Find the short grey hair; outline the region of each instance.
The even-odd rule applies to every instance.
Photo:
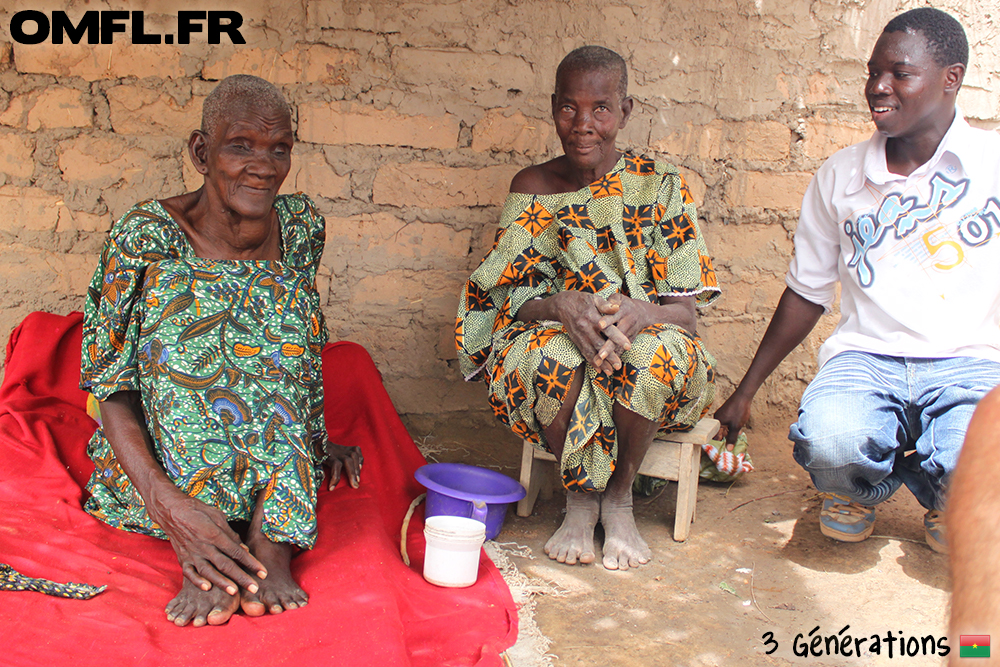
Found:
[[[290,117],[291,113],[290,107],[280,90],[271,83],[259,77],[243,74],[236,74],[223,79],[219,84],[207,97],[203,105],[201,131],[211,137],[221,120],[231,114],[238,107],[252,107],[278,111]]]
[[[556,73],[555,91],[558,95],[560,86],[565,76],[571,73],[600,71],[610,73],[618,77],[617,92],[623,100],[627,95],[628,79],[626,62],[618,53],[604,47],[593,45],[587,45],[575,49],[565,56],[558,66]]]

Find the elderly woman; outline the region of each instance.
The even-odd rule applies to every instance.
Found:
[[[514,177],[493,248],[469,279],[461,297],[455,338],[465,378],[486,380],[494,414],[520,436],[557,455],[567,496],[565,520],[544,548],[551,558],[570,564],[595,560],[593,537],[598,520],[604,527],[603,564],[608,569],[626,569],[648,562],[652,555],[633,522],[631,489],[634,477],[656,432],[662,428],[682,430],[693,426],[713,401],[713,360],[696,333],[695,303],[707,304],[718,295],[714,271],[699,229],[693,199],[675,167],[616,150],[616,133],[625,127],[633,107],[624,59],[608,49],[589,45],[570,52],[557,69],[551,112],[565,155],[523,170]]]
[[[186,581],[166,609],[168,619],[179,625],[223,624],[241,607],[249,615],[278,613],[305,605],[309,598],[290,576],[290,559],[295,548],[311,548],[316,538],[316,499],[325,460],[332,461],[331,489],[345,468],[351,485],[357,486],[361,452],[329,443],[323,419],[320,354],[327,335],[314,282],[325,240],[324,221],[305,195],[276,196],[289,170],[293,141],[289,107],[278,89],[260,78],[240,75],[225,79],[205,100],[201,129],[191,133],[187,150],[205,185],[193,193],[138,203],[113,226],[91,284],[85,308],[81,386],[99,400],[102,422],[87,450],[97,467],[88,485],[87,511],[116,528],[171,539]]]

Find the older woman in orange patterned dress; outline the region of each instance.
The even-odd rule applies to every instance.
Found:
[[[656,432],[662,428],[684,430],[694,425],[713,401],[713,360],[696,333],[695,303],[708,304],[719,292],[690,194],[676,167],[616,150],[615,139],[632,111],[624,60],[612,51],[591,45],[571,52],[558,67],[551,111],[565,155],[524,170],[514,177],[501,219],[495,245],[463,289],[455,336],[465,379],[484,379],[490,386],[490,402],[496,416],[518,434],[560,458],[561,477],[568,494],[565,521],[545,546],[550,557],[564,563],[594,561],[593,535],[598,520],[604,526],[603,564],[610,569],[626,569],[648,562],[651,552],[636,528],[632,511],[631,483]]]

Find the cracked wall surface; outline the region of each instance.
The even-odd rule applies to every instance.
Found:
[[[627,58],[636,111],[619,144],[678,164],[692,187],[724,296],[701,314],[701,330],[719,361],[720,396],[726,397],[748,364],[784,284],[800,200],[811,175],[832,152],[871,134],[862,94],[867,57],[882,25],[897,12],[924,4],[911,0],[616,0],[586,3],[575,0],[330,0],[290,2],[237,0],[226,5],[243,14],[245,45],[194,43],[187,45],[133,45],[121,34],[113,45],[14,45],[6,29],[14,12],[35,5],[21,2],[0,10],[0,289],[0,337],[34,309],[63,313],[82,308],[83,296],[111,221],[140,199],[174,195],[201,185],[184,151],[188,134],[199,124],[202,101],[222,76],[253,73],[280,85],[292,105],[298,143],[284,191],[306,191],[327,218],[327,246],[319,282],[331,338],[355,340],[370,349],[399,410],[412,423],[488,419],[484,387],[460,381],[451,334],[460,286],[487,249],[510,178],[522,167],[558,155],[558,142],[549,120],[549,101],[556,64],[571,49],[589,42],[609,46]],[[944,0],[935,5],[958,16],[970,34],[971,62],[959,103],[974,125],[1000,127],[1000,58],[990,46],[1000,37],[1000,1]],[[757,409],[792,410],[815,369],[815,350],[836,321],[833,314],[786,360],[758,395]],[[147,31],[170,32],[179,3],[171,0],[132,1],[127,8],[145,11]],[[93,0],[66,4],[69,15],[112,6]]]

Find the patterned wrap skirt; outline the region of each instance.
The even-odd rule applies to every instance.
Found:
[[[603,491],[615,469],[618,447],[613,412],[615,402],[644,418],[662,425],[663,430],[679,431],[691,429],[708,410],[714,399],[714,359],[704,347],[700,338],[674,325],[654,325],[640,331],[630,348],[621,355],[623,367],[609,376],[586,362],[559,322],[533,322],[517,324],[498,335],[497,344],[501,346],[488,377],[490,402],[495,415],[516,433],[540,448],[550,451],[542,432],[553,420],[564,402],[576,372],[586,373],[582,388],[570,419],[560,466],[563,485],[573,491]]]

